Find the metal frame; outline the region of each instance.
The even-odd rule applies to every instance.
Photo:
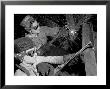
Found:
[[[53,88],[57,88],[59,86],[54,86],[50,85],[46,86],[38,86],[40,85],[34,86],[26,86],[28,85],[24,86],[23,85],[21,86],[6,86],[5,83],[5,6],[8,5],[106,5],[106,16],[107,14],[106,18],[107,16],[106,23],[107,23],[106,26],[107,27],[106,30],[106,53],[107,65],[106,67],[107,71],[107,78],[108,80],[108,75],[110,75],[110,72],[109,72],[107,67],[108,67],[109,63],[108,65],[109,61],[108,59],[109,57],[109,43],[110,45],[109,39],[108,41],[110,34],[109,36],[110,30],[109,31],[110,27],[110,1],[101,1],[97,0],[99,1],[1,1],[1,61],[0,59],[1,65],[1,87],[6,89],[10,89],[14,88],[12,89],[16,88],[14,89],[19,88],[17,89],[22,88],[24,89],[25,88],[27,89],[32,88],[36,89],[34,88],[42,88],[40,89],[45,88],[49,89]],[[63,86],[66,88],[71,87],[69,86]],[[107,79],[107,85],[108,83],[109,79],[108,81]],[[78,86],[74,86],[75,88]],[[82,87],[81,85],[80,87]]]

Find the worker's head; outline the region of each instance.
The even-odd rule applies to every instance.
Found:
[[[36,18],[35,20],[32,16],[28,15],[22,20],[23,21],[19,24],[25,28],[25,30],[31,33],[39,33],[38,27],[39,29],[39,24],[36,20]]]

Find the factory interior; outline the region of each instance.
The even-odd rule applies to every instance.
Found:
[[[97,14],[14,14],[14,75],[17,76],[97,76]]]

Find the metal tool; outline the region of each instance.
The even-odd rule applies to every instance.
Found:
[[[63,66],[65,66],[73,59],[78,55],[82,53],[82,52],[88,48],[92,48],[93,46],[91,41],[81,49],[76,53],[74,54],[69,57],[68,62],[67,60],[64,64],[57,66],[59,67],[55,68],[54,73],[54,75],[62,69],[65,67]]]

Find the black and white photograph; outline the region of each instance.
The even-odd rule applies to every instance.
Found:
[[[14,14],[14,65],[14,76],[97,76],[97,14],[74,14],[76,13],[70,14],[62,14],[58,13],[60,14]]]
[[[18,3],[12,2],[12,4],[8,2],[3,4],[2,25],[2,42],[4,43],[1,48],[3,49],[2,54],[2,77],[5,85],[26,85],[31,86],[29,85],[35,86],[44,85],[106,85],[106,67],[108,62],[106,62],[106,39],[108,32],[107,28],[108,22],[107,16],[110,16],[106,13],[108,13],[107,4],[103,2],[104,3],[94,2],[79,2],[51,2],[26,2]]]

